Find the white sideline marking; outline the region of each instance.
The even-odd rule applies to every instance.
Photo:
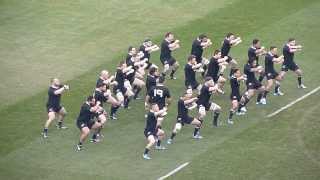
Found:
[[[188,162],[185,163],[179,166],[175,169],[171,171],[167,174],[166,175],[159,178],[157,179],[159,180],[163,180],[176,173],[180,170],[185,167],[190,163]]]
[[[296,103],[304,99],[312,94],[313,94],[319,90],[320,90],[320,86],[318,86],[318,87],[314,89],[308,93],[295,100],[283,107],[282,107],[276,111],[266,116],[269,118],[274,116],[284,110],[290,107]]]

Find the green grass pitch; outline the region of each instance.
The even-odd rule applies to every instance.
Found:
[[[320,179],[320,112],[320,92],[317,92],[284,111],[271,118],[265,118],[271,113],[300,97],[320,85],[320,57],[318,45],[320,30],[320,2],[316,0],[284,0],[274,1],[258,0],[254,1],[242,0],[154,0],[150,1],[140,0],[132,1],[114,0],[108,1],[98,0],[86,1],[38,0],[32,1],[0,0],[0,101],[0,180],[40,179],[158,179],[186,161],[191,164],[167,179],[289,179]],[[267,106],[261,107],[251,102],[249,106],[250,112],[245,116],[235,117],[235,125],[231,126],[225,124],[230,106],[229,97],[229,83],[226,84],[226,95],[214,96],[214,100],[223,107],[223,112],[220,119],[224,124],[221,128],[211,128],[211,117],[207,117],[202,133],[205,138],[198,142],[191,138],[192,127],[185,127],[165,152],[151,151],[152,161],[144,161],[141,156],[145,145],[143,132],[144,124],[144,104],[142,100],[132,101],[130,110],[120,109],[117,122],[109,121],[104,130],[105,137],[102,143],[96,144],[86,143],[84,151],[78,153],[73,150],[78,140],[79,131],[74,124],[80,107],[86,96],[92,93],[99,70],[106,69],[114,72],[117,62],[125,56],[127,47],[131,45],[137,46],[145,37],[149,37],[159,44],[165,31],[173,31],[181,42],[182,48],[173,54],[182,66],[190,50],[192,41],[199,33],[206,33],[213,41],[213,47],[205,52],[207,57],[213,49],[220,47],[220,43],[227,32],[234,32],[242,37],[243,43],[231,50],[231,54],[240,62],[240,68],[246,60],[248,48],[253,38],[259,38],[266,47],[273,45],[281,47],[289,37],[294,37],[305,47],[301,53],[296,53],[296,61],[304,72],[304,81],[309,89],[303,90],[297,88],[295,76],[291,73],[287,74],[281,88],[286,94],[281,97],[269,97]],[[45,141],[39,136],[46,117],[45,106],[48,81],[51,76],[57,76],[71,84],[71,91],[63,96],[62,101],[69,113],[65,120],[68,130],[64,131],[57,130],[52,126],[49,130],[49,138]],[[176,101],[183,89],[183,71],[181,67],[177,72],[178,81],[166,81],[174,98],[164,123],[164,130],[169,134],[175,121],[176,113]],[[159,53],[152,54],[151,61],[159,64]]]

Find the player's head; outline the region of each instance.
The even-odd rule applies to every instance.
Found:
[[[118,65],[118,68],[122,69],[127,67],[127,66],[124,60],[121,60]]]
[[[59,79],[57,78],[52,78],[51,81],[51,85],[58,86],[62,85],[61,84]]]
[[[270,48],[270,52],[274,55],[278,54],[277,53],[277,47],[275,46],[271,46]]]
[[[205,78],[205,85],[209,86],[213,86],[214,84],[213,78],[208,76],[208,77]]]
[[[261,47],[260,40],[258,39],[253,39],[252,44],[255,48],[260,48]]]
[[[234,34],[230,32],[230,34],[229,32],[226,36],[226,38],[231,40],[235,39],[235,38]]]
[[[257,66],[257,62],[254,58],[254,60],[249,61],[249,63],[252,67],[256,67]]]
[[[100,74],[100,78],[101,77],[105,80],[109,78],[109,72],[106,70],[102,70]]]
[[[208,38],[205,34],[200,34],[198,37],[198,38],[201,42],[205,42],[209,39]]]
[[[87,97],[87,101],[90,105],[94,106],[92,105],[95,105],[95,98],[91,95]]]
[[[221,51],[217,49],[218,50],[214,50],[213,55],[215,58],[220,58],[221,56]]]
[[[164,84],[165,80],[165,77],[164,76],[160,76],[158,79],[158,83],[160,84]]]
[[[159,107],[158,104],[154,103],[152,103],[151,106],[151,110],[155,112],[159,111]]]
[[[128,53],[133,55],[136,54],[136,48],[131,46],[129,46],[128,51]]]
[[[152,66],[149,70],[149,74],[154,76],[156,74],[157,68],[153,67]]]
[[[193,55],[189,55],[187,61],[189,62],[187,63],[195,64],[196,60],[196,57]]]
[[[96,87],[102,91],[106,91],[107,87],[106,89],[106,84],[102,83],[98,83],[97,85],[98,86]]]
[[[288,40],[288,44],[292,46],[296,45],[296,40],[293,38],[289,38]]]
[[[188,90],[187,88],[184,94],[184,97],[188,99],[192,97],[193,95],[193,93],[192,88],[188,88]]]
[[[234,68],[236,69],[232,69],[232,75],[236,77],[237,78],[241,76],[241,72],[239,68]]]
[[[174,34],[172,32],[168,32],[165,34],[165,38],[170,41],[173,41],[174,39]]]
[[[148,38],[144,40],[143,45],[148,46],[152,46],[152,42],[151,39]]]

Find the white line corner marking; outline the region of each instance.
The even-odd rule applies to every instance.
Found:
[[[295,100],[283,107],[272,113],[266,116],[269,118],[274,116],[284,110],[290,107],[296,103],[304,99],[312,94],[316,93],[319,89],[320,91],[320,86],[318,86],[318,87],[314,89],[306,94]]]
[[[183,168],[187,166],[188,164],[189,166],[189,162],[187,162],[179,166],[175,169],[171,171],[167,174],[166,175],[159,178],[157,179],[159,180],[163,180],[176,173],[179,171]]]

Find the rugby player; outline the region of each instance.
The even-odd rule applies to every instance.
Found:
[[[171,71],[170,75],[171,79],[176,79],[176,77],[174,75],[178,68],[179,68],[179,64],[176,60],[172,55],[172,51],[176,50],[176,49],[180,48],[180,41],[174,38],[174,34],[171,32],[169,32],[165,34],[165,38],[162,42],[161,46],[160,59],[164,67],[163,72],[163,76],[165,76],[167,72],[171,69]]]
[[[201,66],[201,63],[197,63],[196,61],[196,57],[194,55],[190,55],[188,58],[187,63],[185,66],[184,70],[185,78],[185,87],[187,88],[191,88],[192,90],[197,89],[199,95],[202,85],[198,83],[196,79],[196,75],[195,71]]]
[[[226,81],[227,80],[223,77],[223,73],[226,68],[226,65],[228,65],[228,61],[227,63],[228,57],[226,56],[222,57],[221,53],[219,50],[215,50],[209,62],[208,69],[206,76],[209,77],[211,77],[216,84],[218,84],[219,88],[222,89]]]
[[[259,39],[253,39],[252,44],[252,45],[253,46],[249,47],[248,52],[248,57],[249,61],[256,60],[257,62],[258,67],[259,65],[259,56],[265,55],[266,53],[265,47],[261,46],[261,43]],[[260,74],[258,81],[259,80],[261,82],[263,81],[265,74],[263,70]]]
[[[207,64],[209,63],[208,59],[207,59],[203,57],[203,53],[204,49],[205,49],[211,46],[212,44],[211,40],[204,34],[201,34],[193,41],[191,51],[191,55],[193,55],[197,58],[196,59],[197,64],[201,64],[202,69],[199,69],[199,72],[203,71],[202,72],[202,76],[204,77],[206,69],[207,69]]]

